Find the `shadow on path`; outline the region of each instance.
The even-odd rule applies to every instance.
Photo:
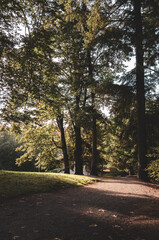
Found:
[[[57,239],[68,240],[138,240],[148,239],[159,240],[159,199],[143,194],[137,194],[120,190],[120,188],[117,193],[113,187],[120,187],[120,181],[126,188],[128,183],[126,180],[122,179],[114,180],[108,179],[100,183],[89,185],[85,187],[64,190],[54,193],[33,195],[33,196],[10,200],[7,201],[1,204],[0,217],[0,240],[7,240],[15,239],[22,240],[53,240]],[[112,184],[112,190],[107,190],[107,183]]]

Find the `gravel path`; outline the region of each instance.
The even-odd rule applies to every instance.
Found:
[[[31,195],[31,196],[8,200],[0,204],[0,240],[81,240],[159,240],[159,186],[144,183],[132,177],[126,177],[122,178],[101,178],[101,182],[96,183],[82,187],[64,190],[59,191],[55,193]]]

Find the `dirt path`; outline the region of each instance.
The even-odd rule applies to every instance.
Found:
[[[55,193],[45,194],[40,194],[6,201],[0,204],[0,240],[58,240],[124,240],[145,240],[143,239],[155,240],[159,240],[159,188],[152,184],[146,184],[137,180],[138,179],[126,177],[128,178],[114,178],[102,179],[102,181],[94,184],[78,188],[63,190]]]

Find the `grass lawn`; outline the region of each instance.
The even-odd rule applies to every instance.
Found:
[[[72,175],[67,174],[49,173],[16,172],[12,171],[0,171],[0,199],[9,198],[35,193],[50,192],[70,187],[79,186],[92,183],[96,181],[97,181],[97,179],[84,176]]]

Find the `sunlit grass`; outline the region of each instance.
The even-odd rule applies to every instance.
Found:
[[[96,179],[84,176],[72,175],[67,174],[49,173],[40,173],[22,172],[4,171],[0,171],[0,197],[1,199],[6,198],[10,198],[18,196],[27,195],[34,193],[51,192],[62,189],[70,187],[80,186],[92,183],[98,180]]]

